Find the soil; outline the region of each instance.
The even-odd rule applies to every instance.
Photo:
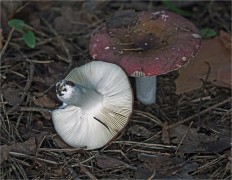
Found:
[[[231,34],[231,1],[176,1],[172,4],[161,1],[71,1],[67,2],[57,1],[19,1],[15,2],[1,1],[1,27],[0,31],[1,67],[1,83],[0,106],[1,112],[1,170],[0,175],[1,179],[123,179],[231,179],[231,149],[230,145],[231,139],[231,87],[218,86],[207,80],[207,76],[202,81],[202,86],[197,89],[176,95],[176,86],[175,81],[179,75],[178,70],[158,77],[157,104],[143,105],[135,97],[133,113],[127,126],[116,139],[103,148],[88,151],[83,149],[70,147],[56,134],[51,117],[51,111],[62,105],[56,96],[55,85],[57,81],[64,78],[71,69],[92,61],[88,48],[90,37],[93,31],[118,11],[129,9],[137,11],[152,11],[169,10],[181,14],[191,21],[201,30],[207,28],[213,30],[218,35],[221,30]],[[28,47],[23,40],[22,34],[32,30],[36,38],[36,44],[34,48]],[[23,30],[12,29],[7,24],[8,20],[17,18],[22,20],[27,24]],[[134,92],[135,92],[134,78],[129,78]]]

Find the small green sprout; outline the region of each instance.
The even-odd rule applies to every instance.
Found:
[[[189,17],[190,16],[191,18],[192,14],[191,13],[182,9],[178,7],[170,0],[161,0],[161,3],[167,7],[167,9],[172,11],[183,16]]]
[[[217,34],[217,32],[213,29],[209,28],[205,28],[200,30],[200,34],[203,39],[208,39],[216,36]]]
[[[26,45],[31,48],[34,48],[36,43],[35,35],[33,31],[29,30],[28,31],[25,27],[26,25],[23,20],[19,19],[12,19],[8,21],[8,25],[11,27],[16,29],[17,30],[23,30],[23,39]]]

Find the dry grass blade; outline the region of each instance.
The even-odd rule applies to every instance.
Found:
[[[40,151],[53,152],[71,152],[75,151],[73,152],[78,151],[82,149],[77,149],[73,148],[69,149],[61,149],[47,148],[40,148],[36,151]]]
[[[184,140],[191,127],[193,123],[193,121],[192,121],[189,126],[186,132],[179,143],[176,150],[175,154],[178,152],[179,148]]]
[[[168,145],[159,144],[145,143],[141,142],[127,141],[115,141],[112,143],[127,145],[133,145],[137,146],[150,148],[155,149],[163,149],[167,148],[176,149],[176,146]]]
[[[41,158],[40,158],[33,156],[20,153],[14,152],[9,152],[10,155],[17,157],[22,157],[31,159],[39,161],[45,162],[49,164],[57,165],[60,164],[54,161]]]
[[[156,117],[149,113],[142,111],[138,110],[134,110],[133,112],[138,115],[142,116],[149,119],[151,121],[159,125],[159,126],[163,126],[163,122]]]
[[[199,116],[200,115],[202,115],[210,111],[215,108],[219,107],[227,103],[231,102],[232,98],[230,98],[232,97],[228,98],[224,100],[223,101],[216,104],[207,108],[206,109],[199,112],[199,114],[196,114],[185,119],[177,122],[177,123],[170,125],[169,128],[172,128],[184,123],[185,123]]]
[[[34,73],[34,66],[35,65],[31,64],[29,66],[29,71],[28,76],[25,87],[24,86],[24,91],[23,95],[22,95],[19,103],[14,105],[12,108],[8,110],[8,113],[16,111],[19,107],[20,105],[24,100],[27,95],[27,93],[29,90],[31,86],[32,81]]]
[[[218,157],[217,157],[211,161],[203,165],[196,169],[197,170],[192,173],[190,174],[192,175],[196,175],[194,174],[205,172],[203,171],[210,170],[212,168],[214,168],[212,167],[217,165],[215,164],[219,164],[217,163],[221,161],[226,158],[228,157],[226,155],[222,155]]]
[[[14,33],[14,28],[12,28],[9,34],[6,42],[1,51],[0,56],[2,58],[5,52],[12,37],[13,31]]]
[[[79,160],[80,159],[76,159],[78,165],[85,174],[90,178],[96,180],[97,178],[92,174],[90,172],[87,168],[85,168]]]

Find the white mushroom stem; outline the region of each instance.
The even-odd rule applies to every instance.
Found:
[[[156,103],[156,76],[151,76],[153,77],[137,77],[135,78],[136,82],[136,95],[138,100],[144,104],[147,105],[151,104]]]
[[[78,84],[76,84],[73,86],[69,85],[66,80],[62,80],[60,83],[63,87],[62,95],[58,95],[59,98],[62,102],[67,104],[68,105],[73,105],[79,107],[82,111],[92,113],[93,110],[102,106],[103,102],[103,96],[92,89],[88,88]]]
[[[75,84],[73,93],[71,97],[71,100],[70,105],[73,105],[79,107],[84,111],[86,112],[90,112],[96,108],[100,106],[98,105],[102,106],[103,100],[103,96],[100,94],[91,89],[88,88],[80,85],[79,84]]]

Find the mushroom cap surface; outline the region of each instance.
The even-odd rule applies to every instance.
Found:
[[[69,105],[61,109],[57,109],[52,112],[52,117],[55,129],[62,139],[68,144],[74,147],[82,147],[88,149],[94,149],[102,147],[112,140],[125,126],[128,122],[131,114],[132,113],[133,99],[131,87],[127,76],[123,70],[118,66],[114,64],[98,61],[94,61],[74,69],[64,79],[86,87],[92,89],[103,96],[103,102],[101,106],[97,107],[94,111],[84,112],[78,106]]]
[[[189,62],[199,50],[201,42],[201,38],[195,25],[183,17],[174,13],[166,11],[150,12],[135,12],[129,10],[115,15],[115,16],[110,19],[103,25],[92,33],[90,40],[89,50],[92,57],[96,60],[104,61],[116,64],[123,68],[128,75],[137,77],[142,76],[154,76],[166,73],[179,68]]]

